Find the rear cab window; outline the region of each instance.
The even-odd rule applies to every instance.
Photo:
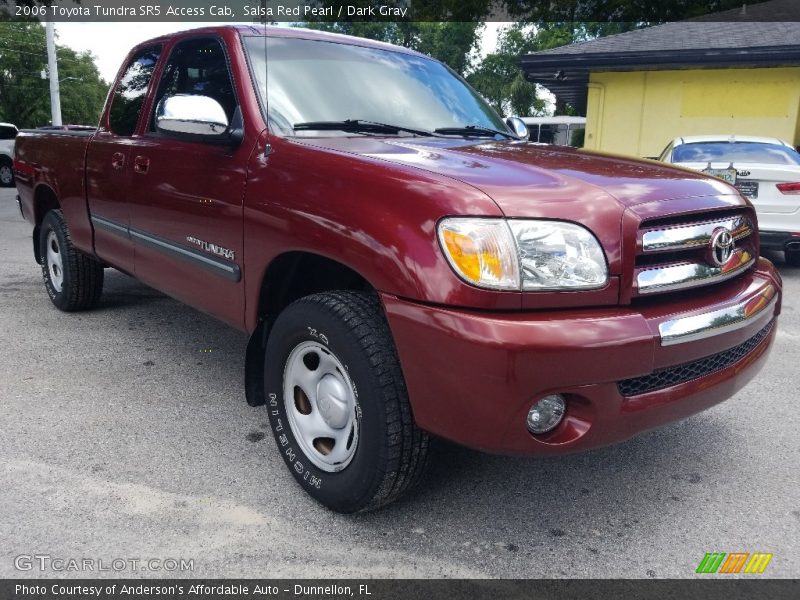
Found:
[[[117,135],[129,137],[133,135],[136,129],[147,93],[148,87],[161,52],[161,46],[153,46],[141,50],[131,59],[114,91],[108,117],[110,130]]]

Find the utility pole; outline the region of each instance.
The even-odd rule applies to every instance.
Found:
[[[59,81],[55,43],[54,38],[54,25],[52,20],[47,20],[46,25],[46,33],[48,62],[49,80],[51,107],[51,115],[52,125],[57,126],[62,126]]]

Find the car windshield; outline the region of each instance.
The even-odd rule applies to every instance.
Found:
[[[709,142],[687,143],[674,147],[672,162],[741,162],[784,165],[800,165],[800,154],[793,149],[775,144],[755,142],[734,142],[721,141],[717,142]]]
[[[246,36],[245,41],[259,94],[268,108],[270,126],[287,135],[354,135],[354,125],[349,126],[348,132],[335,131],[329,124],[347,121],[366,121],[428,132],[438,129],[470,126],[507,132],[505,123],[494,111],[470,86],[441,63],[427,58],[401,52],[325,41],[278,37]],[[316,130],[308,126],[320,122],[327,123],[325,129]],[[394,132],[399,135],[413,135],[407,132]],[[295,131],[298,124],[306,125]],[[375,130],[362,133],[375,134]]]

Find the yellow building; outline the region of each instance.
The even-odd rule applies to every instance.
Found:
[[[529,80],[542,84],[587,117],[585,148],[638,156],[657,156],[670,140],[678,136],[712,134],[760,135],[778,137],[796,145],[800,144],[800,3],[795,0],[774,0],[765,3],[714,15],[710,19],[676,22],[597,39],[523,56],[519,62]],[[773,21],[757,21],[766,17]]]

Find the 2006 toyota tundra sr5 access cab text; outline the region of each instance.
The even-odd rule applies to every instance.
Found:
[[[504,121],[469,87],[441,63],[407,49],[313,31],[245,27],[205,28],[156,39],[136,47],[123,64],[96,132],[23,132],[17,140],[15,170],[22,214],[33,226],[33,246],[51,302],[64,311],[88,309],[99,302],[105,267],[112,267],[251,334],[246,360],[245,391],[251,405],[266,404],[279,452],[301,487],[330,508],[344,513],[374,508],[397,498],[418,480],[427,459],[430,434],[489,452],[523,455],[557,454],[603,446],[700,411],[730,397],[759,371],[770,349],[780,308],[781,282],[771,263],[759,257],[756,214],[734,188],[715,178],[650,162],[526,142],[518,120]]]

